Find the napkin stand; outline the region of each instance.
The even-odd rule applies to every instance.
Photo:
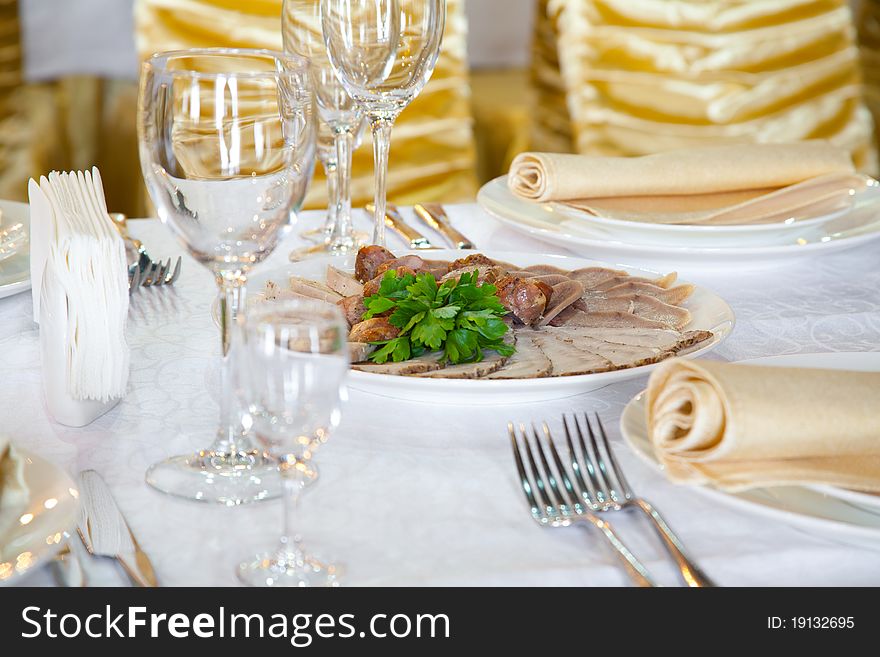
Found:
[[[48,409],[52,417],[60,424],[71,427],[82,427],[91,423],[106,413],[118,404],[120,399],[114,399],[107,402],[74,399],[68,391],[67,363],[68,341],[68,301],[66,296],[61,290],[53,271],[47,262],[42,277],[40,308],[40,334],[43,386]]]

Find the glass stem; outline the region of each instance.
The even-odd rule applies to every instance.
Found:
[[[335,137],[337,172],[337,191],[335,199],[335,222],[333,231],[330,238],[330,250],[334,252],[345,253],[353,249],[354,241],[352,234],[351,199],[351,174],[354,137],[350,125],[336,130]]]
[[[301,561],[301,550],[298,543],[295,527],[300,498],[305,482],[301,468],[303,464],[294,456],[290,455],[281,460],[280,471],[283,490],[283,529],[280,547],[283,561],[288,562],[293,561]]]
[[[243,308],[246,301],[246,277],[239,273],[218,275],[218,282],[220,286],[220,305],[222,354],[220,383],[221,387],[218,436],[211,448],[212,453],[235,454],[250,448],[244,441],[239,410],[235,401],[236,371],[235,353],[236,335],[236,320],[239,309]]]
[[[375,208],[373,244],[384,247],[386,243],[385,236],[385,218],[387,186],[387,178],[390,148],[391,131],[394,119],[383,116],[372,117],[371,124],[373,140],[375,175],[375,191],[374,202]]]
[[[338,166],[335,158],[331,158],[323,163],[327,181],[328,201],[328,206],[327,215],[324,226],[324,234],[331,241],[337,228],[339,199],[338,176]]]

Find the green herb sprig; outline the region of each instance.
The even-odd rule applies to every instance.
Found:
[[[511,356],[515,351],[514,347],[503,340],[510,327],[501,319],[508,313],[497,296],[497,287],[488,283],[477,285],[478,275],[476,271],[462,274],[458,279],[448,279],[439,285],[431,273],[408,274],[398,277],[396,270],[389,270],[384,274],[377,293],[365,298],[364,320],[392,311],[389,322],[400,329],[400,334],[392,340],[373,343],[381,346],[370,358],[374,363],[399,362],[420,356],[429,351],[443,351],[440,357],[443,362],[455,364],[482,361],[484,350],[493,350],[504,356]]]

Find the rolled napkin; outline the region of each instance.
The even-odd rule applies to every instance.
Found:
[[[33,291],[34,318],[40,325],[44,387],[50,412],[60,423],[75,426],[87,424],[107,410],[124,395],[127,387],[130,355],[125,336],[125,326],[129,305],[127,265],[124,243],[107,213],[100,173],[94,169],[90,172],[53,173],[29,184],[32,233],[31,242],[31,267]]]
[[[24,461],[7,439],[0,435],[0,538],[7,536],[12,529],[17,526],[20,516],[24,512],[28,499],[28,490],[24,478]]]
[[[849,153],[824,142],[802,142],[787,144],[737,144],[673,151],[633,158],[541,153],[522,153],[512,163],[508,180],[509,189],[518,197],[539,202],[559,201],[593,215],[615,219],[668,224],[745,224],[784,221],[797,214],[815,216],[848,207],[853,193],[876,183],[868,177],[855,173]]]
[[[646,397],[648,434],[655,452],[671,480],[681,483],[710,484],[729,491],[776,485],[823,484],[880,493],[880,373],[765,367],[673,359],[659,366],[651,376]]]

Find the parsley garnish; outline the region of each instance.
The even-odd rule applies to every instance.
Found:
[[[478,275],[477,271],[462,274],[458,280],[448,279],[439,286],[431,273],[408,274],[398,277],[396,270],[389,270],[383,275],[378,293],[365,298],[364,320],[394,310],[389,318],[391,324],[401,329],[399,336],[391,340],[373,343],[381,347],[369,357],[374,363],[399,362],[419,356],[429,351],[442,351],[441,361],[455,364],[482,361],[484,350],[493,350],[504,356],[511,356],[516,350],[502,339],[510,328],[502,319],[507,312],[497,296],[497,288],[490,284],[477,285]]]

